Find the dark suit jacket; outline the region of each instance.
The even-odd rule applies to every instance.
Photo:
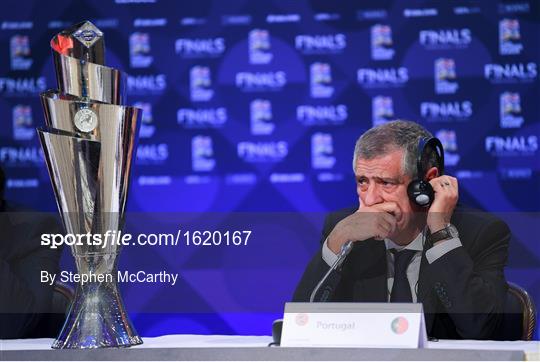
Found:
[[[61,249],[51,249],[40,244],[41,233],[58,233],[62,232],[56,219],[43,213],[22,211],[18,208],[5,206],[0,199],[0,339],[8,338],[52,337],[54,335],[44,334],[40,324],[50,311],[53,292],[53,287],[40,281],[40,274],[42,270],[51,273],[58,273]]]
[[[506,224],[499,219],[489,214],[474,210],[457,207],[450,222],[458,228],[462,246],[445,254],[431,264],[426,261],[425,252],[431,245],[425,245],[420,267],[417,298],[423,304],[426,315],[426,327],[428,336],[443,339],[491,339],[496,337],[501,319],[508,286],[505,280],[503,269],[507,261],[510,232]],[[345,261],[341,271],[333,273],[321,290],[327,288],[332,291],[329,301],[340,302],[387,302],[387,267],[386,248],[384,242],[371,239],[354,243],[353,249]],[[293,301],[307,302],[313,289],[330,267],[322,260],[321,248],[311,260],[304,273],[294,294]],[[350,208],[326,216],[321,244],[340,220],[355,212],[357,208]]]

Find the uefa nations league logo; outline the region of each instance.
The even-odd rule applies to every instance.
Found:
[[[211,78],[211,72],[209,67],[205,66],[197,66],[192,67],[190,71],[190,93],[192,101],[208,101],[214,96],[214,92],[211,88],[212,83]]]
[[[312,135],[311,140],[311,160],[313,169],[331,169],[334,165],[336,161],[335,157],[333,155],[333,140],[331,134],[319,132]]]
[[[31,140],[36,132],[33,123],[32,111],[31,106],[27,105],[17,105],[13,107],[12,112],[13,139],[20,141]]]
[[[248,39],[249,60],[250,64],[267,64],[271,62],[273,55],[271,52],[270,34],[267,30],[259,29],[254,29],[249,32]]]
[[[316,98],[328,98],[332,96],[334,92],[334,87],[330,84],[332,84],[332,76],[330,64],[326,63],[317,62],[310,65],[310,85],[311,97]]]
[[[448,58],[440,58],[436,60],[434,65],[435,77],[435,92],[438,94],[454,94],[458,90],[459,86],[457,82],[456,67],[454,59]]]
[[[377,96],[372,99],[372,122],[374,127],[388,122],[394,118],[393,99],[388,96]]]
[[[272,106],[270,100],[256,99],[250,103],[250,117],[251,133],[254,135],[269,135],[273,133],[275,126],[272,122]]]
[[[499,21],[499,53],[502,55],[515,55],[520,54],[523,48],[521,41],[520,28],[520,22],[516,19],[503,19]]]
[[[193,171],[210,171],[214,169],[216,162],[214,158],[213,145],[212,138],[209,136],[205,136],[199,135],[192,138],[192,167]]]
[[[391,27],[388,25],[377,24],[371,27],[371,56],[373,60],[391,60],[394,56],[395,50],[393,49],[392,32]]]
[[[11,70],[26,70],[30,68],[33,62],[33,61],[30,57],[31,53],[29,37],[25,35],[13,35],[10,40],[10,52]]]
[[[505,92],[500,95],[500,124],[501,128],[517,128],[521,127],[524,121],[522,114],[521,104],[520,99],[520,94],[512,92]]]
[[[153,62],[153,58],[150,54],[151,49],[150,42],[150,34],[141,32],[136,32],[131,35],[129,39],[130,57],[130,66],[133,68],[146,68],[150,66]]]

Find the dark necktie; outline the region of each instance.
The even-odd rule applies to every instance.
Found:
[[[412,303],[412,298],[410,286],[407,276],[407,268],[417,251],[411,250],[403,250],[398,252],[394,252],[394,278],[392,290],[390,300],[390,302],[407,303]]]

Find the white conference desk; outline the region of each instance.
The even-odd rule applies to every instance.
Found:
[[[145,344],[131,348],[84,350],[54,350],[50,348],[53,339],[34,339],[0,340],[0,361],[9,360],[110,360],[184,360],[199,361],[203,360],[226,361],[285,360],[430,360],[540,360],[540,341],[511,341],[507,342],[467,340],[463,341],[445,340],[429,343],[426,349],[375,349],[345,348],[293,348],[267,347],[272,339],[268,336],[187,335],[166,335],[164,336],[143,338]]]

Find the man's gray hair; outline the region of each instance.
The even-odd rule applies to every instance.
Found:
[[[355,147],[353,161],[353,171],[355,171],[358,159],[364,159],[368,160],[382,156],[397,150],[405,150],[402,162],[402,171],[407,175],[413,178],[418,178],[417,161],[418,144],[421,138],[432,138],[432,134],[419,124],[414,122],[402,120],[395,120],[375,127],[370,129],[358,138]],[[425,166],[436,166],[434,160],[430,160],[430,164]]]

